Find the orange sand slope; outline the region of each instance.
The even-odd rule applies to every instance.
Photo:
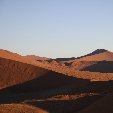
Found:
[[[39,108],[38,108],[31,106],[23,104],[7,104],[3,105],[0,105],[0,113],[49,113],[46,111],[42,110]]]
[[[98,52],[94,54],[90,55],[89,55],[85,57],[80,58],[79,60],[84,61],[104,61],[102,60],[109,61],[113,61],[113,52],[112,52],[105,50],[101,51],[103,50],[97,50]],[[95,52],[96,52],[96,51],[95,50]]]

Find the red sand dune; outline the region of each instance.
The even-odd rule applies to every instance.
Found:
[[[109,61],[113,61],[113,52],[107,51],[109,50],[102,49],[98,49],[94,51],[93,52],[83,56],[75,58],[76,57],[68,58],[61,58],[53,59],[57,61],[68,62],[81,61],[103,61],[104,60]]]
[[[29,80],[33,79],[37,77],[39,77],[48,72],[46,69],[38,68],[35,66],[28,64],[12,60],[3,58],[0,58],[0,89],[3,88],[11,86],[17,84],[22,83]]]
[[[25,83],[27,84],[22,87],[25,89],[27,89],[32,91],[35,90],[44,90],[52,88],[54,88],[65,85],[72,84],[76,82],[79,85],[77,86],[81,86],[81,81],[84,84],[83,80],[79,79],[77,80],[76,78],[67,76],[63,74],[59,73],[46,69],[30,64],[25,63],[8,59],[4,58],[0,58],[0,89],[1,89],[12,86],[19,84],[20,84],[24,83],[28,81],[31,83]],[[80,85],[79,83],[80,81]]]
[[[78,58],[73,61],[68,61],[64,62],[56,60],[39,62],[34,60],[34,56],[30,58],[23,56],[4,50],[0,50],[0,113],[8,113],[12,109],[11,113],[20,113],[18,112],[27,113],[27,110],[29,110],[29,113],[47,113],[45,112],[52,113],[78,113],[76,112],[83,113],[108,113],[113,111],[112,106],[113,105],[112,101],[113,95],[112,97],[113,91],[113,68],[112,70],[113,64],[113,53],[105,50],[97,50],[92,53],[82,57]],[[72,64],[68,65],[65,65],[66,62]],[[106,109],[101,109],[104,107]],[[31,105],[30,107],[27,105]],[[5,110],[8,109],[8,111]]]
[[[3,105],[4,104],[0,105],[0,113],[48,113],[48,112],[39,108],[27,105],[23,104],[7,104]]]
[[[113,61],[113,52],[111,52],[107,50],[101,49],[97,49],[97,50],[91,53],[80,58],[78,58],[78,60],[83,61],[104,61],[102,60],[107,61]]]
[[[20,55],[16,53],[12,53],[12,52],[6,50],[0,49],[0,57],[8,59],[19,60],[24,58]]]
[[[0,58],[4,58],[9,59],[16,61],[28,63],[32,63],[32,60],[20,55],[16,53],[11,52],[6,50],[0,49]]]
[[[74,82],[70,79],[71,78],[67,76],[62,74],[47,70],[48,69],[41,68],[37,66],[34,66],[30,64],[27,64],[16,61],[11,60],[2,58],[0,58],[0,87],[1,89],[7,87],[12,86],[18,84],[19,84],[32,80],[34,80],[32,86],[33,84],[32,89],[38,88],[38,90],[49,88],[54,88],[61,85],[62,86],[64,84]],[[37,79],[36,81],[33,79]],[[30,85],[29,87],[31,87]],[[70,80],[72,81],[69,81]]]

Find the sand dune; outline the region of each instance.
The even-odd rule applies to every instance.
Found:
[[[0,50],[0,113],[43,113],[84,113],[88,112],[95,113],[104,113],[113,112],[112,106],[113,104],[112,100],[113,96],[112,97],[113,91],[113,53],[103,49],[99,49],[89,54],[78,58],[70,59],[65,59],[66,61],[59,59],[55,60],[55,59],[46,60],[46,58],[34,56],[22,56],[18,54],[10,52],[6,50]]]
[[[23,104],[6,104],[4,105],[0,105],[0,113],[49,113],[46,111],[42,110],[42,109],[31,106]]]
[[[113,52],[107,51],[109,50],[102,49],[98,49],[96,50],[91,53],[81,57],[76,58],[81,61],[104,61],[102,60],[107,61],[113,61]]]
[[[104,60],[109,61],[113,61],[113,52],[107,51],[109,50],[102,49],[98,49],[96,50],[91,53],[87,54],[83,56],[77,57],[65,58],[61,58],[53,59],[53,60],[67,62],[81,61],[103,61]]]
[[[20,55],[16,53],[12,53],[12,52],[6,50],[0,49],[0,57],[8,59],[19,60],[24,58]]]
[[[27,57],[25,58],[31,59],[37,61],[43,61],[50,60],[50,58],[42,57],[41,57],[34,55],[28,55],[24,57]]]

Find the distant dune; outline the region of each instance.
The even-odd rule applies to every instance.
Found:
[[[93,52],[83,56],[79,57],[63,58],[58,58],[53,60],[60,61],[68,62],[79,61],[103,61],[104,60],[109,61],[113,61],[113,52],[107,51],[109,50],[102,49],[98,49],[94,51]]]
[[[24,57],[27,57],[25,58],[31,59],[37,61],[43,61],[50,60],[50,58],[42,57],[37,56],[33,55],[28,55]]]
[[[95,51],[90,54],[87,55],[78,59],[81,61],[113,61],[113,52],[108,51],[103,49],[99,49]]]

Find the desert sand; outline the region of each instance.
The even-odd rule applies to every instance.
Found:
[[[40,57],[33,55],[22,56],[16,53],[13,53],[2,49],[0,52],[0,113],[112,113],[113,111],[113,73],[113,53],[104,49],[99,49],[89,54],[76,58],[75,57],[63,59],[60,58],[56,59],[44,58],[46,57]]]

